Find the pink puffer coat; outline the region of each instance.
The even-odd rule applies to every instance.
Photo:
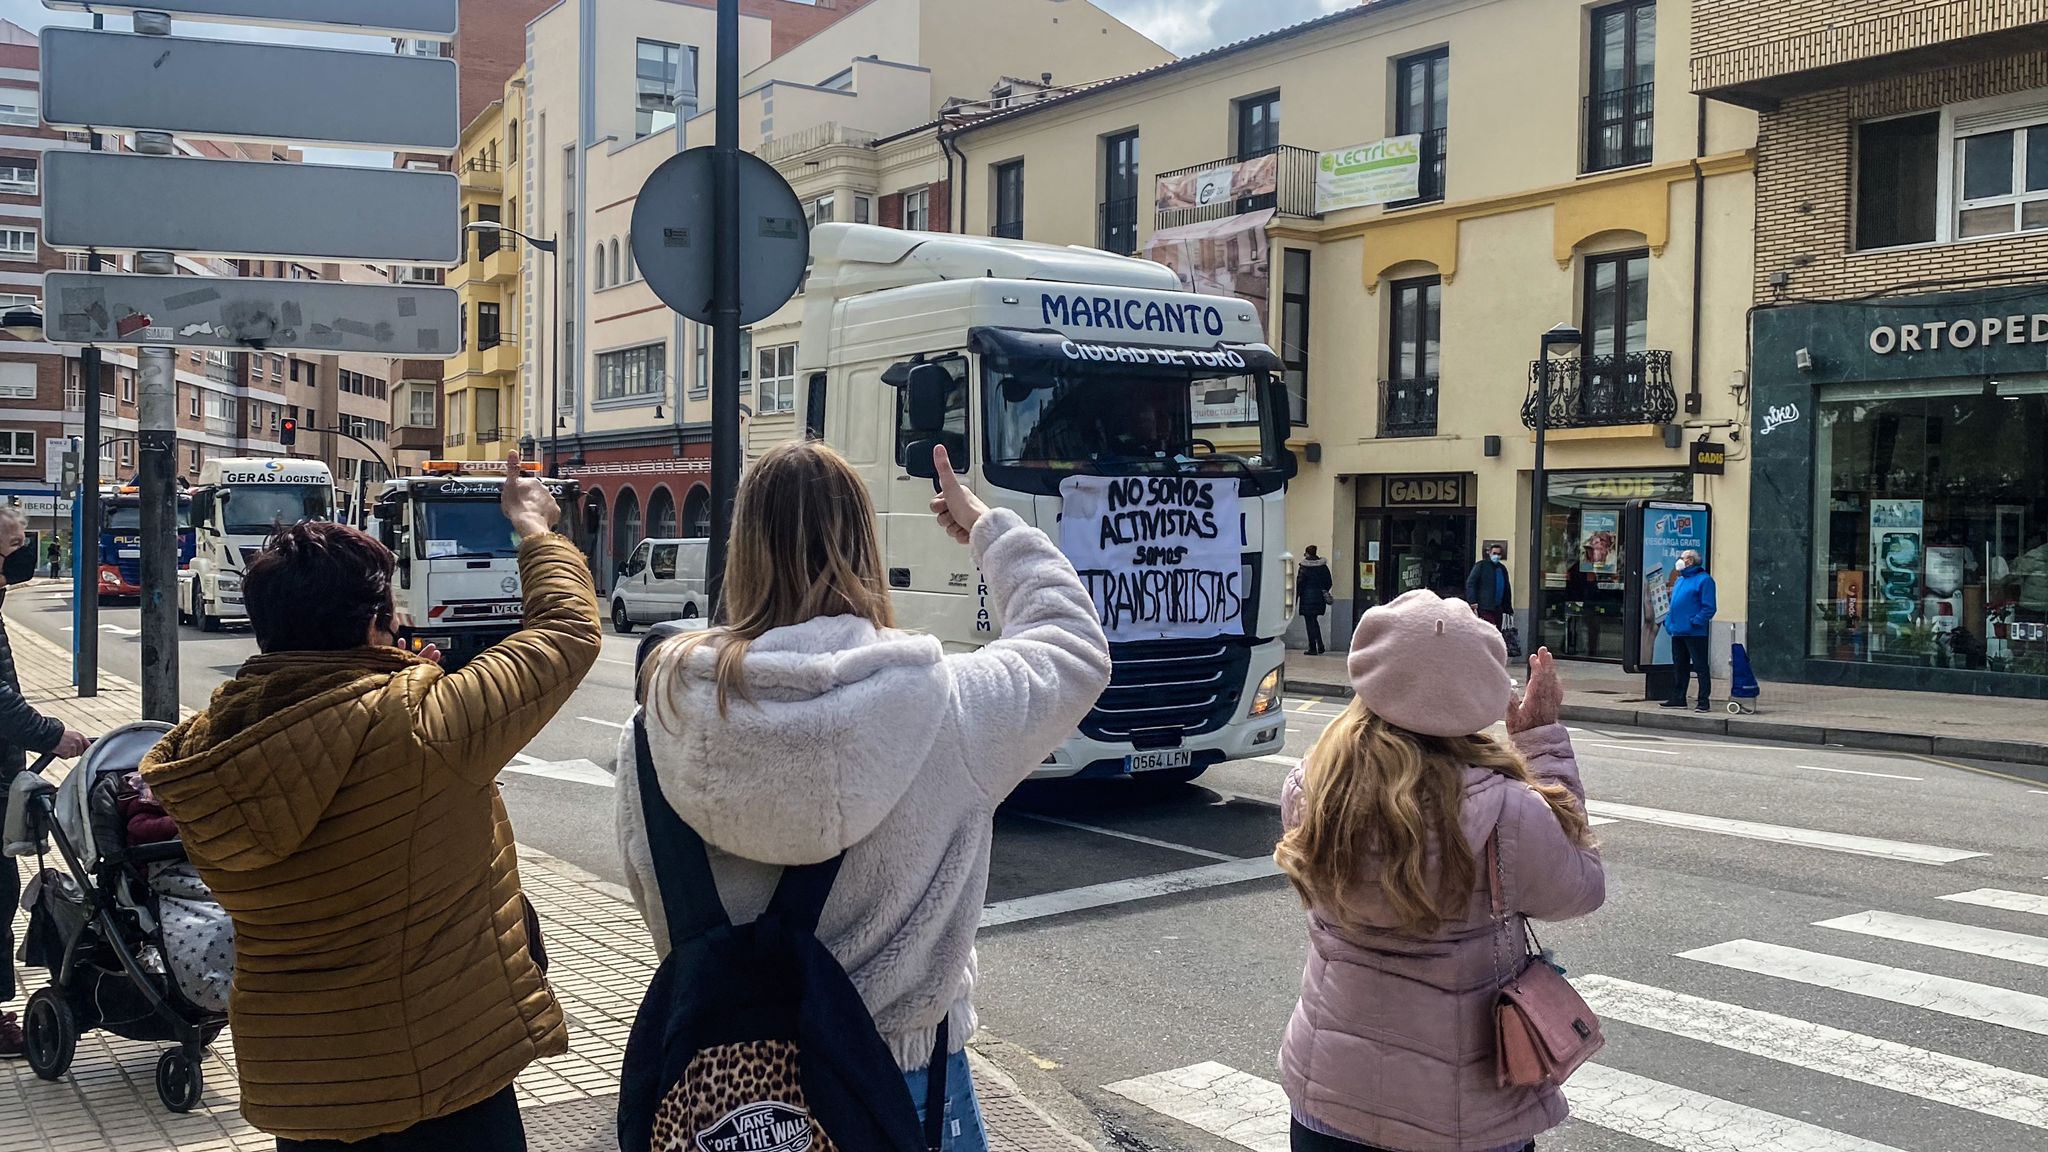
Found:
[[[1341,930],[1318,908],[1309,913],[1311,947],[1299,1002],[1288,1027],[1281,1056],[1284,1086],[1296,1112],[1364,1144],[1403,1152],[1480,1152],[1518,1144],[1564,1121],[1568,1108],[1557,1089],[1498,1088],[1495,1076],[1494,1007],[1500,983],[1482,854],[1489,835],[1498,830],[1508,906],[1517,914],[1552,921],[1591,913],[1605,900],[1604,868],[1597,849],[1573,845],[1544,800],[1527,786],[1483,769],[1467,768],[1461,821],[1467,842],[1483,863],[1464,915],[1425,939],[1395,933],[1396,918],[1375,887],[1360,888],[1348,920],[1386,930]],[[1583,790],[1565,728],[1553,724],[1513,738],[1538,778],[1565,783],[1583,804]],[[1283,821],[1292,830],[1303,808],[1304,770],[1297,767],[1283,794]],[[1520,923],[1514,919],[1498,944],[1501,964],[1514,965],[1520,948]]]

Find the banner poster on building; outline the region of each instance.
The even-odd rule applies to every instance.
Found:
[[[1319,153],[1317,163],[1316,211],[1320,214],[1356,207],[1384,204],[1416,198],[1420,194],[1421,136],[1412,134],[1392,137],[1351,148]]]
[[[1872,623],[1870,640],[1873,651],[1883,651],[1891,640],[1910,630],[1919,613],[1924,563],[1924,504],[1921,500],[1879,499],[1870,503],[1871,587],[1869,591],[1869,611]]]
[[[1160,213],[1203,208],[1219,202],[1276,194],[1278,184],[1278,153],[1268,154],[1232,164],[1165,175],[1158,178],[1155,193],[1155,207]]]
[[[1157,231],[1150,237],[1144,256],[1174,270],[1186,291],[1241,299],[1254,307],[1261,329],[1267,330],[1271,273],[1270,246],[1266,228],[1275,215],[1274,209],[1264,210]]]
[[[1711,558],[1711,508],[1704,504],[1633,500],[1626,506],[1631,530],[1625,533],[1627,557],[1623,608],[1628,627],[1624,637],[1624,669],[1631,673],[1672,664],[1672,640],[1665,626],[1681,553],[1695,550],[1704,558]]]
[[[1236,479],[1074,476],[1062,481],[1061,545],[1091,594],[1101,625],[1112,642],[1205,638],[1244,633],[1248,591],[1243,553],[1246,542]]]

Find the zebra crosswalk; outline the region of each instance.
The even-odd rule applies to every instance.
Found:
[[[1580,1070],[1566,1088],[1578,1137],[1560,1140],[1562,1147],[1608,1147],[1585,1133],[1598,1129],[1629,1138],[1621,1144],[1683,1152],[1965,1152],[2048,1147],[2048,1057],[2029,1068],[2006,1067],[1955,1053],[1974,1026],[1991,1051],[2041,1051],[2008,1042],[2013,1033],[2048,1036],[2048,982],[2031,971],[2048,964],[2048,938],[1984,924],[1971,917],[2004,913],[2048,916],[2048,894],[1983,888],[1938,896],[1957,916],[1953,921],[1872,909],[1814,924],[1832,935],[1826,952],[1759,940],[1735,939],[1678,953],[1687,973],[1720,973],[1710,982],[1727,1000],[1597,972],[1572,977],[1588,1004],[1612,1027],[1601,1060]],[[1280,1085],[1262,1076],[1211,1061],[1105,1085],[1110,1095],[1255,1152],[1284,1152],[1288,1145],[1289,1105]],[[1871,1034],[1744,1004],[1743,999],[1768,999],[1782,1007],[1786,984],[1850,994],[1888,1009],[1871,1014]],[[1767,1085],[1804,1073],[1879,1092],[1851,1107],[1788,1108],[1783,1094],[1753,1100],[1728,1085]],[[1929,1105],[1974,1115],[1972,1134],[1996,1129],[2007,1134],[1992,1144],[1979,1135],[1931,1142]],[[1955,955],[1974,958],[1973,974],[2008,972],[1997,984],[1957,978],[1937,970]],[[1874,962],[1857,953],[1883,940],[1887,957],[1912,956],[1912,968]],[[1796,999],[1815,1015],[1839,1001]],[[1941,1037],[1941,1048],[1913,1043],[1929,1035]],[[1643,1043],[1645,1032],[1680,1042]]]

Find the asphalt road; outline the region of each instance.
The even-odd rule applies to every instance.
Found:
[[[1542,1146],[1588,1152],[1888,1152],[1967,1152],[2048,1147],[2048,783],[1907,756],[1574,729],[1609,868],[1609,903],[1597,914],[1543,933],[1606,1022],[1607,1050],[1568,1086],[1576,1117]],[[1027,788],[999,815],[977,995],[986,1034],[1006,1042],[1030,1074],[1058,1081],[1127,1149],[1281,1152],[1286,1136],[1274,1062],[1307,947],[1301,911],[1268,862],[1278,830],[1278,793],[1289,766],[1337,711],[1330,701],[1294,701],[1284,756],[1217,767],[1195,785],[1159,789],[1122,782]],[[522,841],[614,881],[622,879],[611,832],[615,742],[631,704],[632,639],[607,635],[604,658],[561,715],[501,780]],[[184,631],[185,698],[193,707],[254,648],[245,632],[206,636]],[[69,603],[32,587],[8,597],[11,620],[68,642]],[[103,650],[110,671],[136,676],[135,610],[110,608]]]

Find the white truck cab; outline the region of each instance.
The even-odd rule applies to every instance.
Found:
[[[706,586],[708,539],[643,539],[626,560],[621,562],[611,594],[610,615],[616,633],[631,634],[638,625],[677,620],[695,620],[704,616],[709,603]]]
[[[247,563],[276,531],[307,520],[332,520],[336,503],[332,471],[323,461],[292,458],[224,458],[204,461],[198,485],[190,491],[195,553],[179,584],[179,619],[210,632],[247,618],[242,591],[242,578]]]
[[[502,466],[481,474],[468,474],[458,462],[428,461],[419,475],[386,480],[374,501],[366,529],[389,547],[397,558],[397,586],[394,592],[401,643],[438,646],[444,667],[452,671],[521,628],[523,604],[517,540],[500,504],[504,480]],[[576,486],[573,481],[541,479],[563,508],[575,508]],[[530,474],[539,471],[536,464],[525,466]]]
[[[898,624],[933,633],[955,651],[987,643],[1001,634],[997,608],[969,553],[946,536],[930,516],[932,446],[943,442],[967,483],[989,506],[1009,508],[1050,535],[1076,563],[1113,645],[1112,683],[1072,737],[1037,772],[1043,778],[1151,773],[1189,780],[1217,762],[1278,752],[1284,739],[1281,670],[1292,599],[1284,593],[1285,491],[1294,471],[1286,390],[1252,304],[1188,293],[1164,266],[1092,250],[829,223],[816,228],[798,360],[800,424],[844,453],[867,481],[880,517]]]

